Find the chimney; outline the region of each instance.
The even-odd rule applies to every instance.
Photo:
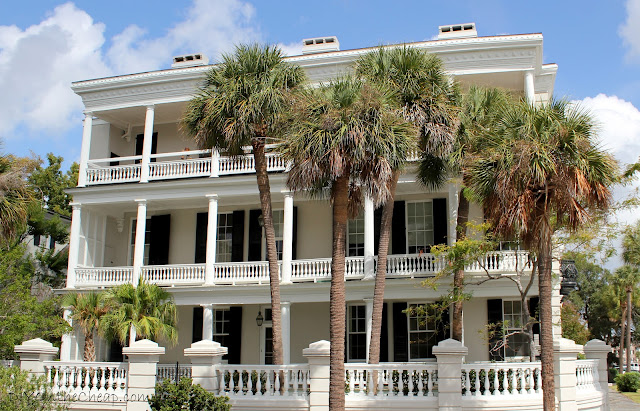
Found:
[[[463,24],[459,24],[439,26],[438,40],[455,39],[477,37],[477,32],[475,23],[467,23]]]
[[[178,56],[173,57],[172,68],[180,68],[200,66],[209,65],[209,60],[204,54],[200,53],[193,53],[195,54],[190,54]]]
[[[322,37],[306,39],[303,40],[303,46],[302,53],[303,55],[321,53],[335,51],[339,51],[340,47],[338,39],[336,36],[328,36],[326,37]]]

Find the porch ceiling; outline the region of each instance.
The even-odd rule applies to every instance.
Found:
[[[146,113],[146,106],[136,106],[134,107],[122,108],[110,110],[98,111],[94,112],[95,116],[121,128],[126,129],[128,125],[135,126],[139,126],[144,125]],[[178,122],[181,118],[188,102],[173,102],[164,104],[156,104],[154,112],[154,124],[171,123]]]

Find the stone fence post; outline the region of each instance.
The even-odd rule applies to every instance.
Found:
[[[453,339],[448,339],[440,342],[432,350],[437,359],[438,373],[438,398],[439,410],[452,411],[460,411],[462,408],[462,392],[461,387],[462,363],[464,358],[468,353],[468,348],[458,341]]]
[[[577,356],[583,349],[582,345],[578,345],[572,340],[564,338],[558,338],[553,341],[555,392],[558,410],[561,411],[577,411],[576,392],[577,379],[576,376],[576,366]]]
[[[135,342],[128,347],[123,348],[123,354],[128,356],[129,367],[127,377],[127,394],[128,398],[127,403],[127,411],[145,411],[150,410],[147,399],[153,396],[155,392],[157,365],[159,361],[159,357],[165,353],[165,348],[160,346],[156,343],[147,339],[143,339]]]
[[[203,340],[192,344],[190,348],[184,349],[184,355],[191,360],[192,368],[192,376],[193,384],[199,384],[206,390],[218,394],[219,388],[217,374],[217,366],[221,364],[222,358],[228,351],[227,347],[223,347],[217,342],[207,340]]]
[[[309,405],[309,411],[329,411],[329,388],[330,366],[330,343],[324,339],[316,342],[311,343],[308,348],[303,349],[303,356],[307,358],[309,366],[309,384],[310,388]]]
[[[603,401],[603,409],[608,409],[608,369],[607,356],[611,351],[611,347],[601,340],[593,339],[588,342],[584,347],[584,351],[586,358],[590,360],[594,359],[598,360],[598,381],[604,396]]]
[[[37,376],[45,375],[44,361],[52,361],[60,350],[47,341],[38,338],[24,342],[20,345],[14,347],[14,351],[20,356],[20,366],[21,370],[28,371]]]

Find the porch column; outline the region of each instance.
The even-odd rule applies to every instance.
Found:
[[[525,82],[524,86],[525,96],[527,102],[532,105],[535,103],[535,91],[534,78],[534,74],[533,70],[529,70],[525,72]]]
[[[283,364],[290,364],[290,349],[291,345],[290,341],[291,337],[290,328],[290,309],[291,303],[282,301],[281,304],[281,326],[282,336],[283,358]]]
[[[458,183],[450,183],[448,187],[448,198],[449,218],[448,235],[447,242],[449,246],[453,246],[457,239],[457,221],[460,190],[461,190],[461,185]]]
[[[137,209],[136,232],[134,247],[133,272],[133,285],[137,286],[142,273],[142,267],[144,264],[144,252],[146,228],[147,208],[147,203],[145,199],[137,199]]]
[[[205,285],[212,285],[214,277],[214,265],[216,261],[217,224],[218,206],[218,196],[215,194],[206,195],[209,201],[208,206],[208,220],[207,231],[206,254],[205,281]]]
[[[202,340],[213,341],[213,304],[200,304],[203,308],[203,321]]]
[[[70,332],[62,335],[61,341],[60,356],[60,361],[71,361],[71,353],[73,341],[73,330]],[[63,314],[63,319],[73,328],[73,323],[71,318],[72,312],[69,308],[65,308]]]
[[[219,177],[219,165],[220,155],[218,150],[214,148],[213,147],[211,154],[211,164],[210,177]]]
[[[93,113],[90,111],[84,111],[85,117],[83,123],[83,130],[81,152],[79,168],[78,186],[82,187],[86,186],[86,176],[90,151],[92,131],[92,125]]]
[[[149,168],[152,145],[153,134],[154,118],[154,105],[148,105],[146,108],[145,127],[144,130],[143,145],[141,167],[141,178],[140,182],[145,183],[149,181]]]
[[[283,236],[282,271],[281,283],[286,284],[291,284],[292,264],[293,233],[293,215],[294,211],[293,202],[293,192],[289,191],[284,191],[284,213]]]
[[[78,260],[80,243],[81,223],[82,225],[81,216],[81,205],[78,203],[71,203],[72,209],[72,217],[70,231],[69,243],[68,266],[67,279],[66,288],[74,288],[76,277],[75,270],[78,264]]]
[[[374,259],[375,250],[374,249],[374,208],[372,199],[365,195],[364,204],[364,280],[371,280],[375,278]]]
[[[366,362],[369,363],[369,354],[371,339],[372,322],[373,310],[373,298],[364,298],[365,306],[365,315],[366,325],[365,323],[366,331]]]

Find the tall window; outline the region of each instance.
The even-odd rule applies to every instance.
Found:
[[[213,341],[219,342],[222,347],[228,347],[228,340],[230,332],[230,310],[214,309],[213,312]]]
[[[149,217],[146,221],[145,228],[144,253],[143,265],[149,265],[149,255],[151,236],[151,231],[150,233],[151,225],[151,220]],[[137,220],[133,218],[132,223],[131,234],[129,252],[129,265],[133,265],[133,262],[135,250],[135,241],[137,224]]]
[[[436,325],[434,320],[433,313],[428,313],[431,315],[420,315],[415,311],[416,305],[410,305],[410,314],[408,317],[409,325],[408,329],[409,333],[409,358],[412,360],[432,358],[432,349],[436,342]]]
[[[426,202],[417,202],[407,203],[407,231],[408,253],[429,252],[430,246],[434,244],[433,219],[433,204],[430,200]]]
[[[520,300],[512,301],[503,301],[503,317],[505,332],[505,357],[524,357],[529,356],[529,341],[527,335],[520,332],[527,322],[527,320],[522,309],[522,304]]]
[[[348,325],[347,329],[348,339],[348,361],[366,361],[366,310],[364,305],[353,305],[348,307]]]
[[[218,231],[216,241],[216,262],[232,262],[232,241],[233,219],[233,213],[223,213],[218,215]]]
[[[360,214],[355,218],[348,221],[348,256],[364,256],[364,213],[360,211]]]
[[[268,365],[273,364],[273,341],[272,318],[272,312],[270,308],[265,308],[264,313],[264,360],[264,364]]]
[[[272,213],[276,244],[277,255],[277,259],[280,260],[282,259],[283,245],[284,219],[284,210],[273,210]],[[266,239],[263,235],[264,251],[264,256],[266,261],[267,256],[266,245]]]

